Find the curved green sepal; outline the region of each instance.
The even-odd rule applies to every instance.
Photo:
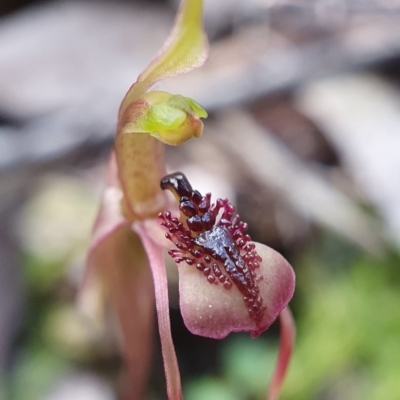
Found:
[[[136,83],[134,83],[126,95],[121,105],[120,116],[132,102],[139,98],[153,85],[158,81],[166,78],[176,76],[190,71],[203,65],[208,55],[208,42],[202,26],[203,0],[185,0],[182,4],[172,31],[165,44],[156,57],[139,77]]]

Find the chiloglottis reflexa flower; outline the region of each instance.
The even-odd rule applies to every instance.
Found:
[[[203,196],[192,188],[185,176],[179,173],[166,175],[164,160],[164,145],[179,145],[188,139],[201,137],[206,111],[195,101],[186,97],[149,89],[160,80],[187,72],[202,65],[207,58],[208,46],[202,27],[202,0],[185,0],[182,4],[172,33],[155,59],[131,87],[122,102],[119,112],[115,145],[109,163],[107,184],[94,228],[87,261],[86,275],[81,298],[82,307],[87,310],[102,303],[93,301],[93,293],[102,293],[110,300],[117,315],[122,331],[121,348],[126,364],[126,394],[132,400],[144,398],[149,373],[152,347],[153,313],[156,308],[169,400],[182,399],[181,379],[170,328],[167,278],[163,252],[165,248],[178,264],[181,311],[187,328],[195,334],[221,339],[231,332],[242,331],[250,332],[254,338],[268,328],[280,314],[281,320],[281,350],[276,371],[268,397],[272,400],[278,397],[293,347],[294,324],[286,307],[292,296],[294,288],[294,272],[283,257],[267,246],[253,242],[246,233],[247,225],[239,219],[228,200],[218,199],[213,203],[210,194]],[[171,202],[164,193],[166,188],[175,195],[176,203]]]

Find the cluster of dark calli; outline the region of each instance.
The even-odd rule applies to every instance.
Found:
[[[184,262],[202,272],[210,284],[221,285],[228,290],[234,285],[238,288],[248,309],[250,317],[257,322],[261,321],[265,310],[257,283],[263,278],[257,271],[262,260],[257,253],[249,235],[245,234],[247,230],[247,224],[241,221],[239,216],[235,214],[235,209],[227,199],[218,199],[215,204],[211,204],[211,193],[203,197],[197,190],[193,190],[185,175],[179,172],[165,176],[161,182],[161,188],[170,190],[179,201],[179,209],[181,213],[181,219],[172,217],[171,212],[167,211],[159,214],[161,224],[167,228],[166,238],[173,242],[176,248],[169,250],[169,254],[173,257],[176,263]]]

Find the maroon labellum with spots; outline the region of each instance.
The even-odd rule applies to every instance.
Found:
[[[193,333],[215,338],[222,338],[234,331],[250,331],[254,338],[267,329],[287,304],[294,291],[294,275],[291,267],[279,254],[265,246],[253,243],[247,232],[247,224],[241,221],[234,208],[227,199],[217,199],[215,203],[211,203],[211,194],[201,195],[197,190],[193,190],[185,175],[179,172],[165,176],[161,182],[161,187],[171,191],[179,203],[180,218],[173,217],[170,211],[158,214],[162,224],[167,230],[165,236],[175,245],[168,252],[179,266],[180,280],[181,308],[186,325]],[[196,283],[196,295],[191,294]]]

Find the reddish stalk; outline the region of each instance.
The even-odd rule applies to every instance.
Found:
[[[296,332],[295,323],[289,307],[283,309],[280,315],[280,347],[276,369],[267,395],[266,400],[278,400],[290,362],[294,347]]]

